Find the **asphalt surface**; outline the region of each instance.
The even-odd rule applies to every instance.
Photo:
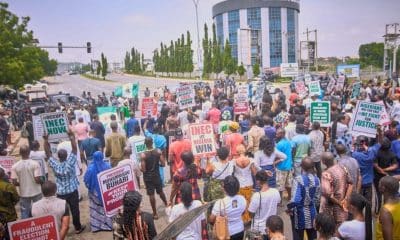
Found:
[[[112,81],[100,81],[88,79],[79,75],[66,75],[46,78],[49,83],[48,93],[57,93],[61,91],[80,97],[83,91],[90,91],[92,96],[96,96],[104,92],[108,95],[118,86],[125,83],[140,83],[140,95],[143,96],[143,91],[147,86],[152,92],[158,88],[167,85],[169,89],[174,89],[178,84],[182,80],[178,79],[174,80],[169,79],[153,78],[139,76],[135,76],[123,74],[111,74],[106,77]],[[90,233],[90,225],[88,199],[87,190],[83,183],[82,176],[80,178],[80,192],[84,199],[80,202],[81,222],[87,226],[85,231],[79,235],[74,234],[74,230],[71,218],[70,230],[67,239],[75,240],[91,240],[112,239],[112,232],[104,232]],[[159,219],[155,221],[156,228],[159,233],[168,225],[168,218],[165,213],[165,207],[160,199],[157,195],[156,200]],[[285,233],[288,239],[292,239],[290,224],[290,220],[285,212],[283,208],[279,208],[278,213],[284,219],[285,225]],[[143,196],[142,207],[142,211],[152,212],[151,209],[149,199],[146,194],[145,189],[140,190]],[[164,189],[164,191],[168,200],[171,192],[171,185],[167,184]],[[165,169],[165,176],[167,182],[170,179],[168,166]],[[199,184],[200,188],[203,188],[203,183],[200,179]],[[281,85],[280,88],[284,88],[286,93],[288,87]],[[83,170],[87,170],[85,166]],[[286,201],[285,200],[284,205],[285,207]]]

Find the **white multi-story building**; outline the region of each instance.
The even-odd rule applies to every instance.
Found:
[[[293,63],[298,62],[299,56],[299,46],[298,15],[300,10],[299,1],[281,0],[225,0],[213,6],[213,19],[216,26],[216,33],[220,44],[224,44],[226,40],[229,40],[232,50],[232,54],[240,66],[241,63],[248,67],[257,63],[263,68],[279,67],[281,63]]]

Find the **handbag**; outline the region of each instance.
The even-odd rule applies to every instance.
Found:
[[[263,233],[261,231],[254,229],[254,218],[253,216],[252,223],[252,227],[249,229],[245,231],[244,238],[242,239],[247,240],[262,240],[263,238]],[[258,213],[258,217],[260,217],[261,205],[261,192],[259,192],[260,197],[259,204]]]
[[[224,196],[224,192],[221,181],[221,180],[216,179],[219,177],[223,174],[230,164],[229,161],[226,166],[220,174],[214,178],[212,178],[210,177],[204,187],[203,196],[204,201],[208,202],[213,200],[223,198]]]
[[[230,236],[228,226],[228,220],[225,209],[225,204],[222,198],[220,201],[220,214],[217,216],[214,224],[213,231],[215,239],[220,240],[225,240],[230,239]],[[221,214],[222,210],[221,205],[221,201],[223,204],[223,214]]]

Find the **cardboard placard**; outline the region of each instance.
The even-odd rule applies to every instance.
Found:
[[[10,173],[12,167],[15,162],[15,157],[11,156],[0,156],[0,166],[5,170],[6,174]]]
[[[34,139],[37,141],[43,140],[42,139],[44,131],[44,129],[42,121],[39,115],[33,115],[32,118],[33,129],[34,135]]]
[[[52,240],[60,240],[59,233],[56,218],[52,215],[43,216],[34,218],[29,218],[8,223],[8,229],[11,239],[12,240],[41,240],[45,239]]]
[[[319,81],[311,81],[308,85],[309,91],[309,95],[311,96],[318,95],[318,97],[321,93],[321,90]]]
[[[368,137],[375,138],[377,131],[377,125],[380,124],[381,118],[381,113],[386,110],[383,105],[379,104],[362,101],[358,101],[355,109],[353,112],[353,117],[351,120],[349,129],[353,136],[364,135]]]
[[[157,106],[154,102],[152,97],[146,97],[142,99],[142,103],[141,114],[142,117],[148,117],[148,115],[151,115],[153,117],[155,117],[157,114]]]
[[[249,103],[247,102],[235,102],[233,108],[234,106],[234,114],[243,114],[248,112],[249,108]]]
[[[310,113],[310,121],[311,123],[315,122],[319,122],[322,126],[329,126],[331,122],[331,109],[330,102],[328,101],[313,101],[315,102],[311,102]]]
[[[182,110],[187,108],[195,106],[195,91],[193,86],[191,85],[183,85],[177,89],[177,95],[179,108]]]
[[[67,116],[65,112],[55,112],[53,113],[45,113],[40,115],[44,129],[44,131],[48,136],[49,143],[50,142],[54,142],[61,141],[65,139],[68,139],[68,120]]]
[[[135,190],[137,187],[135,183],[135,179],[133,170],[130,164],[126,164],[119,167],[116,167],[100,173],[97,176],[102,196],[103,205],[106,216],[111,217],[115,215],[122,206],[122,201],[124,194],[128,191]]]
[[[352,100],[353,98],[357,98],[360,94],[361,86],[361,82],[355,82],[352,87],[352,92],[351,96]]]
[[[334,88],[335,88],[336,82],[335,78],[331,77],[330,78],[329,83],[327,87],[327,92],[330,93],[331,93]]]
[[[299,81],[295,82],[295,88],[297,92],[300,96],[304,96],[308,93],[307,92],[305,85],[303,81]]]
[[[339,76],[339,77],[336,82],[336,86],[335,89],[339,91],[342,90],[343,90],[345,81],[345,76]]]
[[[192,144],[192,151],[195,156],[200,156],[215,155],[216,151],[216,146],[214,133],[212,124],[193,124],[189,126],[189,129],[190,137]]]

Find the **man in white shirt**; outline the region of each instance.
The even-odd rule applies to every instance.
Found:
[[[118,127],[117,132],[120,133],[120,134],[125,136],[125,131],[119,122],[118,122],[115,114],[112,114],[110,117],[111,121],[106,125],[105,132],[105,137],[109,136],[112,132],[111,125],[112,122],[116,122],[118,125]]]
[[[40,147],[40,146],[39,142],[35,140],[35,141],[32,142],[32,151],[31,149],[29,158],[33,160],[38,162],[40,166],[41,174],[44,178],[43,180],[47,180],[48,178],[48,169],[47,162],[46,164],[47,159],[46,155],[44,151],[39,151]]]
[[[135,176],[134,178],[136,181],[135,185],[140,189],[140,178],[141,174],[140,167],[139,163],[134,160],[131,158],[132,154],[132,151],[130,146],[126,146],[124,150],[124,160],[119,161],[117,165],[117,167],[119,167],[126,164],[130,165],[132,169]]]
[[[21,218],[23,219],[31,217],[31,211],[32,203],[36,202],[42,198],[41,186],[42,180],[42,175],[39,163],[29,158],[30,152],[29,146],[24,145],[20,147],[20,152],[21,160],[16,163],[12,166],[11,173],[11,180],[14,185],[19,187],[20,202],[21,212]]]

